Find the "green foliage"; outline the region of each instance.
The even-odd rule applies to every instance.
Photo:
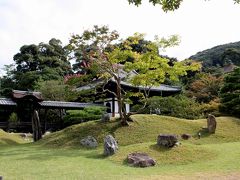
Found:
[[[144,40],[144,34],[137,33],[120,42],[120,44],[114,44],[119,37],[118,33],[115,31],[109,31],[108,27],[104,26],[102,27],[94,26],[93,31],[84,31],[82,35],[73,35],[70,41],[68,48],[74,52],[75,59],[76,59],[81,72],[87,73],[87,70],[92,69],[95,75],[94,79],[99,78],[107,82],[108,82],[111,77],[116,84],[116,90],[108,89],[104,89],[104,90],[113,94],[118,99],[118,106],[120,110],[119,114],[123,124],[126,123],[127,116],[124,108],[123,107],[124,101],[129,98],[127,93],[123,89],[121,85],[122,77],[122,73],[127,74],[124,80],[129,82],[135,86],[144,86],[144,98],[148,97],[150,90],[152,86],[158,86],[165,81],[167,76],[172,81],[177,81],[179,76],[186,75],[187,70],[198,70],[200,66],[196,65],[185,66],[183,62],[174,62],[170,65],[169,60],[159,55],[159,49],[163,49],[177,45],[179,42],[178,36],[174,35],[167,38],[159,38],[157,35],[154,42]],[[138,72],[133,76],[128,75],[132,72]]]
[[[63,78],[64,75],[69,73],[71,69],[70,64],[67,58],[67,50],[62,46],[61,41],[53,38],[47,43],[40,43],[37,45],[34,44],[30,45],[25,45],[20,48],[20,52],[14,55],[14,59],[16,67],[12,72],[12,79],[16,82],[17,88],[22,90],[33,89],[37,81],[41,79],[46,80],[54,80],[58,79]]]
[[[201,106],[201,110],[205,115],[206,117],[207,115],[208,114],[213,114],[215,116],[219,116],[223,115],[219,112],[220,100],[221,99],[217,98],[207,103],[202,103]]]
[[[224,81],[224,85],[221,90],[221,102],[220,111],[225,113],[237,116],[240,116],[240,68],[236,68],[236,69],[225,77]]]
[[[36,83],[35,88],[36,91],[40,91],[41,92],[44,99],[45,100],[65,101],[71,101],[75,100],[78,96],[77,92],[73,90],[72,90],[71,86],[67,85],[63,83],[63,80],[51,80],[45,81],[41,80]]]
[[[12,112],[9,118],[8,122],[12,124],[17,124],[18,123],[18,119],[17,114],[13,112],[13,114]]]
[[[156,5],[161,5],[164,12],[173,11],[179,8],[181,4],[184,1],[182,0],[149,0],[149,3],[151,3],[155,6]],[[128,0],[129,3],[138,6],[142,4],[142,0]],[[240,2],[240,0],[233,0],[235,4],[236,3],[239,4]]]
[[[240,66],[240,47],[239,49],[233,48],[229,48],[225,50],[221,57],[223,62],[223,63],[227,64],[232,63],[235,65]]]
[[[148,103],[149,106],[148,107],[150,112],[152,111],[154,114],[156,110],[156,114],[157,113],[159,108],[161,114],[164,115],[174,116],[174,117],[190,119],[197,119],[201,117],[202,117],[202,112],[201,105],[193,100],[194,99],[186,98],[188,97],[181,95],[177,95],[179,96],[171,97],[153,97],[149,98]]]
[[[72,52],[73,56],[72,57],[70,53],[70,59],[74,59],[77,61],[76,62],[73,66],[73,70],[80,74],[92,74],[94,78],[96,74],[96,69],[94,68],[98,68],[92,65],[92,55],[96,55],[98,51],[102,51],[106,49],[106,48],[109,50],[110,41],[111,42],[117,39],[118,39],[119,35],[116,31],[109,31],[109,28],[106,26],[98,27],[100,26],[95,25],[91,31],[90,30],[86,30],[81,34],[83,35],[72,35],[68,46],[67,45],[68,50]],[[95,52],[94,54],[91,54],[91,52]]]
[[[210,49],[205,50],[194,55],[189,58],[190,59],[196,60],[202,62],[204,72],[210,72],[211,74],[215,73],[217,74],[222,73],[221,70],[222,67],[231,60],[232,63],[236,65],[240,65],[240,52],[239,54],[240,46],[240,42],[236,42],[234,43],[230,43],[222,45],[217,46]]]
[[[44,139],[39,142],[41,145],[53,147],[57,148],[62,147],[64,148],[69,147],[75,148],[76,147],[80,148],[79,140],[89,135],[94,136],[100,144],[103,144],[103,139],[106,135],[111,134],[118,140],[119,146],[124,146],[137,144],[142,143],[156,142],[156,138],[160,133],[165,134],[175,134],[179,135],[185,133],[193,135],[193,139],[190,139],[189,143],[198,144],[204,144],[223,143],[240,141],[240,119],[231,117],[217,117],[217,124],[218,122],[216,133],[210,136],[205,136],[200,139],[197,139],[197,134],[201,129],[207,125],[206,119],[193,120],[181,119],[167,116],[151,115],[145,115],[139,114],[131,116],[133,121],[130,126],[124,127],[119,125],[118,121],[112,120],[108,123],[102,123],[99,121],[92,121],[71,126],[66,128],[62,130],[51,134]]]
[[[194,77],[196,78],[192,83],[188,85],[186,93],[188,97],[196,98],[197,101],[201,103],[202,102],[207,103],[217,98],[218,98],[220,89],[222,87],[223,83],[223,78],[222,76],[218,77],[215,76],[210,74],[201,73]]]
[[[183,0],[167,0],[169,1],[163,0],[149,0],[149,2],[153,4],[155,6],[157,4],[161,5],[163,10],[166,12],[169,11],[173,11],[179,8],[180,5]],[[133,4],[137,6],[141,5],[142,1],[143,0],[128,0],[128,2]]]
[[[67,114],[64,118],[64,122],[65,126],[68,126],[73,124],[77,124],[83,122],[89,121],[96,120],[100,119],[103,113],[105,112],[106,108],[104,107],[93,106],[91,107],[87,107],[82,110],[69,110],[68,109]]]
[[[124,69],[128,71],[135,71],[139,73],[134,76],[129,78],[129,80],[133,85],[138,86],[142,86],[150,88],[153,86],[158,86],[165,81],[167,77],[172,81],[178,81],[179,76],[184,76],[189,69],[194,71],[199,69],[198,64],[193,64],[190,66],[186,66],[181,62],[173,62],[169,66],[169,60],[159,55],[159,47],[164,49],[168,47],[174,46],[178,44],[178,39],[176,36],[172,36],[167,39],[165,38],[158,38],[157,36],[154,42],[149,42],[146,46],[148,50],[147,52],[140,54],[135,53],[131,55],[135,58],[133,62],[126,62]],[[136,34],[131,38],[136,40],[134,41],[140,41],[138,40],[144,37],[140,34]],[[131,50],[131,48],[128,49]]]

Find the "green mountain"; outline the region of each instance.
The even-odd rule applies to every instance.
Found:
[[[239,66],[240,66],[240,41],[238,42],[230,43],[222,45],[216,46],[212,48],[199,52],[194,55],[188,58],[190,59],[202,62],[203,68],[205,70],[209,68],[222,67],[228,64],[234,63],[232,64]]]

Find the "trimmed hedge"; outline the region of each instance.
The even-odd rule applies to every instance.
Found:
[[[106,110],[106,108],[104,107],[93,106],[91,107],[87,107],[82,110],[69,110],[68,109],[67,114],[64,118],[64,125],[67,126],[80,123],[89,121],[96,120],[100,119],[102,115]]]

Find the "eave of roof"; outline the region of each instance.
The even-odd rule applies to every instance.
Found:
[[[0,98],[0,106],[17,106],[16,102],[15,102],[8,98]]]
[[[98,104],[88,103],[69,102],[59,101],[43,101],[38,103],[41,109],[42,108],[46,108],[65,109],[82,109],[89,106],[99,106]],[[0,106],[10,107],[11,106],[17,106],[17,103],[12,100],[13,99],[5,98],[0,98]]]
[[[41,93],[39,92],[23,91],[18,90],[14,90],[13,89],[12,94],[13,99],[21,99],[31,97],[29,98],[33,97],[39,102],[43,100]]]
[[[150,91],[162,91],[175,92],[179,92],[181,91],[181,87],[177,86],[171,86],[163,84],[159,85],[161,86],[155,86],[151,87]],[[104,84],[104,83],[103,79],[102,81],[100,80],[96,80],[98,81],[95,81],[87,85],[76,88],[77,91],[85,90],[89,90],[95,88],[96,86]],[[127,82],[123,81],[121,81],[121,85],[133,88],[136,88],[140,90],[144,90],[148,88],[141,86],[134,86],[131,84]],[[110,82],[110,81],[115,83],[115,82],[112,78],[108,81]]]
[[[96,106],[96,104],[90,103],[84,103],[72,102],[56,101],[41,101],[43,102],[39,102],[40,107],[45,108],[58,108],[56,109],[60,108],[58,109],[63,108],[67,108],[72,109],[70,108],[76,109],[74,108],[78,109],[82,109],[89,106]]]

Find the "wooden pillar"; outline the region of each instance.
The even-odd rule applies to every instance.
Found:
[[[33,136],[33,140],[36,141],[40,140],[42,137],[41,126],[39,117],[38,112],[36,109],[34,109],[31,114],[32,124]]]
[[[112,101],[112,117],[115,117],[115,98],[113,96]]]
[[[48,109],[45,109],[44,112],[43,123],[44,121],[44,134],[46,132],[47,128],[47,115]]]

